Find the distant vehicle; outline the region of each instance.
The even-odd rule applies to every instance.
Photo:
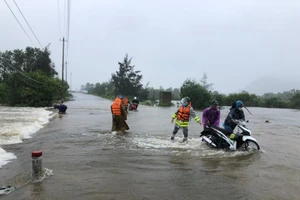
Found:
[[[135,103],[131,104],[130,102],[129,107],[129,111],[137,111],[137,105]]]

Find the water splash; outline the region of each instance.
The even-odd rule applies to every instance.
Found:
[[[42,175],[38,178],[34,180],[31,181],[34,183],[41,182],[45,179],[48,178],[53,175],[53,171],[52,170],[47,168],[43,168]]]
[[[1,107],[0,105],[0,124],[1,128],[0,133],[0,145],[9,144],[21,143],[25,139],[29,139],[33,133],[35,133],[46,125],[50,121],[52,112],[47,110],[43,108],[23,108]]]
[[[7,152],[3,149],[0,147],[0,168],[9,162],[11,161],[9,160],[16,159],[16,156],[12,153]]]
[[[177,156],[189,156],[207,158],[220,158],[235,157],[248,155],[254,152],[236,151],[228,151],[213,149],[209,147],[203,142],[199,138],[194,139],[194,138],[189,139],[187,143],[182,141],[183,138],[178,137],[172,142],[170,138],[155,136],[156,137],[150,136],[143,138],[135,136],[132,141],[134,145],[129,148],[132,150],[141,150],[141,149],[146,151],[166,153],[170,153]]]

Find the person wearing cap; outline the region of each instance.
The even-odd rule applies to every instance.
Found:
[[[220,122],[220,110],[218,108],[218,102],[215,100],[213,100],[211,106],[203,110],[202,118],[202,122],[204,126],[204,130],[205,129],[207,125],[216,126],[218,126],[219,128]]]
[[[235,101],[230,109],[230,111],[227,116],[223,125],[225,129],[231,133],[233,133],[233,131],[237,125],[237,123],[236,125],[237,120],[245,120],[245,116],[242,108],[243,108],[244,105],[242,101],[238,100],[236,101]]]
[[[123,97],[122,95],[118,95],[115,99],[111,106],[112,120],[112,131],[122,131],[129,130],[129,128],[125,120],[127,120],[127,115],[125,110],[122,104]]]

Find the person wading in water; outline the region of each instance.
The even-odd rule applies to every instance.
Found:
[[[122,99],[123,99],[122,95],[118,95],[115,99],[111,106],[112,120],[112,131],[120,131],[124,132],[125,130],[129,130],[128,124],[124,121],[127,120],[127,115],[122,104]]]

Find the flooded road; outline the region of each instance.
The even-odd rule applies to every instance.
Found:
[[[180,143],[183,137],[181,129],[178,133],[173,144],[170,139],[174,124],[170,122],[172,114],[176,111],[176,107],[166,108],[139,106],[139,112],[130,112],[127,121],[131,129],[125,135],[111,134],[111,126],[110,101],[93,96],[75,93],[75,101],[67,102],[68,109],[67,114],[60,118],[57,117],[30,138],[22,143],[2,146],[7,152],[12,152],[18,158],[0,168],[0,184],[16,186],[17,190],[7,195],[0,197],[0,199],[40,199],[83,199],[87,200],[100,199],[198,199],[299,199],[300,171],[300,161],[298,153],[300,149],[300,112],[296,110],[278,109],[250,108],[253,117],[246,113],[246,118],[250,120],[248,126],[259,143],[262,151],[250,154],[239,152],[227,152],[211,150],[200,142],[199,135],[203,127],[191,120],[189,130],[189,144]],[[40,183],[28,183],[28,179],[31,169],[31,151],[42,148],[43,154],[43,166],[51,170],[54,174]],[[227,113],[227,109],[222,111],[222,123]],[[201,116],[202,112],[196,111],[197,116]],[[271,123],[264,123],[267,119]]]

